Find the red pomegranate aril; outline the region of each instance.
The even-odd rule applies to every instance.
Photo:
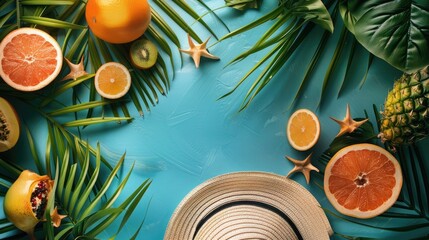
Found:
[[[37,219],[42,219],[46,208],[47,202],[47,194],[48,192],[46,180],[44,181],[40,181],[35,188],[31,195],[31,199],[30,199],[32,207],[32,210],[35,215]]]

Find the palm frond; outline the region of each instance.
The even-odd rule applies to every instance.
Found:
[[[225,0],[226,5],[230,7],[232,7],[239,10],[244,10],[248,8],[258,8],[260,5],[261,0]]]
[[[103,168],[99,145],[94,149],[87,144],[75,140],[72,145],[68,140],[62,141],[63,136],[55,125],[48,124],[49,131],[47,145],[48,153],[44,164],[39,161],[38,168],[44,173],[48,173],[55,181],[55,205],[61,213],[67,215],[62,224],[59,228],[53,228],[49,220],[36,228],[36,232],[42,233],[48,239],[91,238],[95,238],[115,222],[119,222],[120,226],[125,225],[150,185],[150,180],[146,180],[139,186],[121,203],[116,203],[125,188],[133,170],[132,166],[120,181],[119,170],[123,168],[125,157],[124,154],[106,177],[101,174]],[[8,173],[9,177],[1,176],[2,179],[9,179],[12,183],[22,170],[15,167],[12,163],[0,160],[0,163]],[[0,232],[7,233],[16,236],[21,234],[5,220],[0,226]],[[35,156],[39,154],[29,131],[28,132],[29,144]],[[120,227],[114,235],[118,235],[122,227]],[[8,188],[9,184],[5,184],[3,188]],[[134,234],[138,233],[139,227]]]
[[[401,234],[395,236],[412,236],[416,239],[426,239],[429,231],[429,210],[428,206],[429,192],[429,184],[428,175],[426,171],[427,156],[421,154],[422,148],[426,143],[423,142],[421,145],[417,144],[400,147],[393,153],[398,160],[401,166],[403,178],[403,186],[399,197],[395,204],[386,212],[377,217],[385,219],[393,224],[385,225],[381,225],[374,221],[364,221],[354,218],[344,216],[328,207],[324,207],[325,212],[334,218],[335,221],[345,222],[361,227],[365,232],[373,230],[383,230],[383,232]],[[323,167],[327,164],[333,155],[342,148],[349,145],[359,143],[368,143],[379,144],[376,131],[369,121],[360,127],[354,132],[334,139],[330,146],[321,156],[319,160]],[[360,236],[355,233],[349,233],[346,229],[336,230],[336,235],[346,239],[366,239],[368,236]],[[379,131],[379,125],[380,117],[376,107],[374,105],[374,116],[378,127],[377,132]],[[322,170],[317,180],[323,181],[323,168]],[[390,150],[389,146],[385,146],[387,150]]]
[[[271,48],[262,58],[266,61],[265,66],[259,62],[254,65],[245,75],[240,78],[234,87],[220,98],[230,95],[252,75],[258,68],[263,68],[264,74],[259,74],[255,79],[244,98],[243,103],[240,110],[245,109],[262,90],[288,63],[291,55],[303,44],[305,39],[316,30],[315,26],[319,25],[328,30],[333,26],[336,29],[341,29],[341,35],[337,41],[337,46],[333,52],[327,52],[327,44],[335,37],[328,31],[323,32],[315,49],[312,56],[302,74],[303,76],[295,92],[291,95],[289,108],[296,104],[298,99],[313,76],[314,71],[321,66],[321,60],[323,55],[332,55],[330,63],[327,67],[321,88],[320,97],[318,105],[320,105],[325,97],[327,89],[335,85],[337,94],[340,95],[348,78],[349,69],[356,52],[355,50],[359,45],[355,42],[351,44],[346,44],[353,36],[346,30],[341,21],[336,20],[340,16],[338,2],[329,0],[317,3],[322,5],[317,9],[310,7],[303,7],[303,11],[294,11],[294,7],[301,4],[305,5],[309,2],[301,1],[290,2],[292,1],[279,0],[279,5],[265,15],[253,22],[245,25],[238,29],[232,31],[221,38],[220,42],[237,34],[252,30],[269,21],[273,21],[269,30],[256,42],[254,46],[242,53],[241,53],[228,64],[235,63],[265,48]],[[362,79],[361,86],[365,80],[372,61],[370,59],[367,70]],[[289,31],[291,27],[296,34],[283,35],[287,28]],[[343,76],[335,76],[341,69],[345,69]],[[287,54],[272,55],[281,50],[286,52]],[[283,44],[285,48],[279,48],[277,44]],[[348,57],[344,60],[344,56],[347,51]],[[301,24],[296,25],[297,20],[301,21]],[[271,56],[271,61],[265,60]],[[323,3],[327,8],[323,10]],[[328,17],[332,15],[332,22]],[[283,25],[283,33],[280,27]],[[334,83],[334,79],[338,81]]]
[[[322,101],[326,93],[328,85],[329,85],[333,78],[332,76],[337,68],[340,64],[341,57],[343,53],[345,46],[347,34],[347,30],[344,26],[341,30],[340,38],[333,54],[331,61],[330,61],[325,74],[323,81],[321,92],[321,96],[319,101],[319,105],[322,104]],[[344,76],[342,79],[344,80]]]
[[[118,178],[118,170],[123,167],[124,157],[119,160],[117,166],[111,166],[100,153],[99,147],[95,148],[79,137],[80,129],[96,124],[114,123],[133,120],[128,107],[129,99],[125,98],[115,101],[103,99],[97,95],[93,81],[95,71],[106,61],[118,61],[129,67],[133,80],[133,84],[128,95],[138,112],[142,115],[158,103],[160,95],[165,95],[169,90],[171,81],[174,76],[175,63],[169,41],[179,48],[180,42],[176,35],[177,29],[172,30],[164,16],[178,23],[179,27],[201,42],[199,37],[179,13],[175,9],[176,5],[205,27],[211,34],[215,33],[186,3],[176,2],[173,8],[170,2],[159,0],[155,2],[159,7],[162,14],[152,9],[152,21],[144,37],[151,39],[159,46],[162,53],[153,68],[143,71],[134,67],[128,58],[128,44],[118,45],[109,44],[95,37],[88,28],[84,18],[86,1],[75,1],[25,0],[21,1],[7,0],[0,5],[0,39],[16,28],[27,26],[42,28],[53,36],[63,36],[58,39],[65,57],[74,62],[84,59],[89,73],[72,81],[56,81],[41,91],[29,93],[23,93],[12,89],[1,81],[0,88],[1,94],[13,97],[21,101],[47,121],[48,135],[43,157],[41,157],[31,132],[26,128],[26,134],[35,165],[39,173],[57,177],[56,182],[57,187],[55,203],[61,213],[69,215],[62,226],[58,229],[51,227],[49,220],[37,228],[39,232],[43,229],[46,239],[94,238],[115,222],[119,222],[120,226],[114,236],[118,235],[138,205],[150,184],[150,180],[145,181],[121,203],[116,203],[125,187],[131,174],[132,168],[120,182]],[[9,161],[0,159],[0,194],[4,195],[11,184],[23,169]],[[24,235],[4,218],[0,227],[0,233],[6,233],[16,238]],[[130,238],[136,238],[142,225],[141,224]],[[111,171],[107,178],[100,174],[101,171]],[[63,96],[71,92],[72,99],[68,100]],[[62,70],[59,80],[67,69]]]
[[[308,2],[300,1],[279,1],[279,5],[269,12],[257,20],[229,33],[220,39],[220,41],[224,40],[233,36],[253,29],[271,20],[275,21],[262,37],[261,36],[254,46],[231,61],[234,63],[265,48],[271,47],[272,50],[267,52],[263,58],[266,61],[271,58],[260,75],[256,77],[252,85],[246,95],[240,110],[245,109],[252,101],[282,68],[316,23],[332,33],[333,25],[330,15],[324,5],[321,1],[312,1]],[[245,76],[241,78],[234,88],[220,98],[226,97],[231,94],[257,69],[263,65],[258,62]],[[306,4],[313,4],[313,7],[306,6]],[[333,3],[330,0],[328,6]]]
[[[129,55],[127,44],[119,45],[108,44],[94,36],[89,30],[84,17],[86,1],[69,0],[60,1],[40,0],[33,0],[13,1],[9,0],[2,3],[0,7],[0,20],[1,38],[12,30],[23,26],[42,27],[55,36],[60,33],[65,37],[61,39],[61,46],[65,56],[72,61],[78,61],[83,57],[90,62],[91,69],[90,74],[83,79],[71,82],[55,82],[50,89],[40,92],[45,100],[40,104],[45,107],[59,95],[70,88],[74,91],[72,102],[86,101],[78,97],[83,83],[89,90],[88,102],[99,101],[100,97],[96,93],[92,83],[86,84],[82,82],[92,79],[94,73],[103,62],[112,61],[125,62],[128,68],[137,73],[132,75],[139,84],[133,84],[129,96],[140,115],[147,111],[158,102],[158,94],[165,95],[169,89],[175,66],[173,59],[173,52],[168,42],[170,41],[180,48],[180,42],[176,34],[177,31],[172,29],[167,22],[167,18],[176,22],[183,31],[187,32],[195,39],[201,43],[200,38],[184,18],[183,13],[176,11],[177,7],[197,21],[214,36],[217,36],[207,23],[199,17],[190,5],[181,1],[168,2],[163,0],[157,0],[152,2],[158,9],[152,8],[152,21],[144,37],[152,39],[168,57],[169,61],[165,60],[162,53],[154,68],[143,72],[130,64],[128,59]],[[128,105],[108,102],[109,107],[116,117],[129,116]],[[93,109],[88,109],[87,118],[95,117]],[[170,61],[170,65],[164,64]],[[203,2],[199,4],[206,6]],[[99,106],[103,108],[108,106]]]

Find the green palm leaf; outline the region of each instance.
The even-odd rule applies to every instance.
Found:
[[[179,48],[181,42],[162,16],[166,16],[174,21],[178,21],[178,25],[199,41],[198,36],[168,2],[159,0],[155,2],[161,9],[162,15],[152,9],[153,21],[144,37],[154,40],[170,60],[166,61],[162,54],[152,69],[144,71],[135,68],[128,59],[128,45],[114,45],[106,43],[97,38],[88,30],[84,17],[85,1],[70,1],[30,0],[16,1],[6,0],[0,6],[0,37],[2,38],[11,31],[22,26],[42,27],[54,36],[61,34],[63,38],[59,39],[64,56],[76,63],[83,57],[89,73],[72,81],[56,81],[41,91],[30,93],[24,93],[14,90],[1,81],[0,86],[1,95],[13,97],[25,104],[47,121],[48,131],[44,157],[38,151],[30,131],[26,129],[31,154],[39,173],[57,177],[56,181],[57,187],[55,203],[61,213],[69,215],[59,229],[52,228],[49,221],[43,224],[46,239],[68,239],[72,238],[89,239],[94,238],[115,222],[120,222],[120,227],[112,238],[118,234],[131,216],[150,184],[149,180],[145,181],[121,203],[116,204],[131,174],[132,168],[122,180],[118,180],[118,171],[123,165],[124,157],[119,160],[117,166],[111,166],[100,154],[99,148],[94,148],[80,138],[79,128],[111,122],[131,121],[127,103],[131,101],[126,98],[114,101],[99,98],[95,90],[93,80],[95,71],[106,61],[118,61],[130,68],[134,84],[130,91],[129,97],[140,114],[148,110],[158,102],[159,95],[164,95],[169,91],[171,81],[170,68],[174,70],[173,52],[168,43],[169,39]],[[0,192],[3,196],[10,185],[23,169],[19,166],[0,158]],[[14,238],[24,235],[5,219],[1,219],[0,232],[11,234]],[[208,26],[187,4],[176,2],[188,14],[208,29]],[[71,105],[63,96],[72,91]],[[100,174],[101,170],[110,172],[106,179]],[[131,238],[136,238],[142,225],[141,223]],[[88,92],[87,97],[83,97],[82,91]],[[114,182],[117,187],[113,190],[111,189]],[[68,70],[64,69],[59,78]],[[105,193],[113,192],[110,196]],[[94,111],[101,108],[103,111]],[[213,34],[213,30],[207,29]]]
[[[220,39],[220,41],[253,29],[271,20],[275,20],[273,24],[260,38],[253,47],[233,59],[231,63],[234,63],[265,48],[271,47],[271,51],[268,51],[264,57],[262,57],[263,61],[268,61],[262,72],[256,79],[250,88],[246,95],[240,110],[245,109],[260,92],[266,86],[285,64],[298,46],[302,43],[303,39],[308,35],[315,24],[318,25],[331,32],[333,31],[333,23],[329,13],[324,4],[320,1],[285,1],[281,0],[278,6],[257,20],[229,33]],[[257,69],[262,66],[261,60],[243,77],[239,81],[236,87],[221,97],[222,98],[231,94]]]
[[[133,169],[132,167],[121,181],[117,178],[119,169],[121,169],[125,159],[125,155],[121,157],[108,176],[104,178],[100,173],[102,167],[102,163],[99,146],[93,151],[88,144],[82,145],[79,141],[72,145],[67,141],[58,141],[58,137],[53,134],[56,131],[52,128],[48,137],[56,140],[55,149],[50,149],[48,154],[50,161],[46,164],[50,164],[57,159],[58,168],[59,172],[57,181],[57,187],[55,203],[63,213],[68,215],[65,221],[64,227],[55,230],[55,239],[66,239],[73,236],[73,238],[82,237],[94,238],[117,220],[121,221],[121,225],[125,224],[141,199],[150,184],[150,181],[145,181],[117,207],[112,207],[125,187]],[[105,194],[114,187],[115,191],[109,196]],[[114,182],[118,182],[118,185],[113,185]],[[48,222],[43,225],[50,225]],[[71,159],[81,159],[76,161]],[[92,167],[94,162],[96,167]],[[101,184],[97,188],[97,183]],[[107,196],[107,201],[103,200]],[[126,215],[120,214],[126,212]]]
[[[200,42],[201,40],[191,27],[174,8],[178,7],[201,24],[211,33],[216,36],[214,32],[204,20],[200,19],[197,13],[187,4],[181,1],[176,1],[172,3],[162,0],[152,1],[160,10],[152,9],[152,21],[145,36],[154,40],[170,60],[166,61],[160,56],[155,67],[143,73],[128,62],[128,49],[126,45],[119,46],[105,43],[94,36],[88,30],[84,17],[85,7],[86,2],[67,0],[62,1],[38,0],[11,1],[7,0],[0,5],[0,19],[1,37],[16,28],[24,26],[42,27],[54,35],[60,32],[64,34],[61,44],[65,56],[73,62],[80,61],[82,56],[89,61],[91,68],[89,72],[93,74],[103,62],[112,61],[126,62],[128,68],[139,73],[132,76],[140,83],[133,85],[129,95],[133,104],[141,115],[158,102],[158,92],[162,95],[166,94],[170,87],[171,76],[168,67],[172,68],[174,73],[173,52],[166,39],[171,40],[179,48],[181,43],[165,18],[173,20],[185,31],[189,33],[193,38]],[[80,81],[71,83],[57,82],[51,85],[55,94],[51,95],[51,89],[41,92],[45,99],[40,106],[46,106],[65,90],[71,87],[77,93],[83,83]],[[108,103],[115,117],[129,116],[128,106],[124,104]],[[86,85],[90,92],[87,101],[91,102],[100,100],[93,86],[91,82]],[[92,109],[88,109],[87,118],[95,117]],[[73,102],[80,102],[78,94],[73,94]],[[85,80],[90,80],[92,75],[88,75]],[[170,66],[166,65],[165,62],[170,62]],[[162,15],[156,11],[162,11]],[[204,6],[204,3],[199,3]]]
[[[406,146],[396,149],[395,156],[398,160],[401,166],[403,177],[403,185],[401,193],[397,201],[388,211],[377,217],[385,219],[390,222],[389,226],[380,225],[372,221],[362,221],[357,219],[344,216],[328,207],[324,208],[327,213],[337,221],[345,222],[363,227],[362,232],[374,230],[383,230],[383,232],[401,234],[396,237],[404,236],[403,237],[413,236],[414,239],[426,239],[429,231],[429,210],[428,206],[429,192],[429,184],[428,175],[426,171],[428,157],[421,154],[423,148],[427,142],[422,142],[421,144]],[[332,156],[343,147],[358,143],[371,143],[375,144],[379,143],[376,132],[372,124],[368,121],[352,133],[343,135],[334,139],[329,148],[324,152],[320,158],[320,162],[324,168]],[[340,229],[335,234],[342,238],[349,239],[367,239],[367,236],[360,236],[355,233],[348,233],[346,229]],[[323,170],[318,175],[318,186],[323,186]],[[374,114],[377,125],[380,121],[379,113],[374,105]],[[360,120],[360,117],[355,120]]]
[[[49,153],[46,157],[46,163],[39,166],[43,172],[48,172],[55,181],[55,205],[61,214],[68,215],[63,221],[63,225],[58,228],[53,228],[50,221],[43,222],[43,227],[36,227],[36,233],[43,230],[43,235],[48,239],[95,238],[114,222],[120,221],[121,225],[125,225],[151,183],[148,179],[139,186],[121,203],[115,203],[125,187],[133,169],[132,167],[121,181],[118,177],[119,170],[123,168],[125,155],[120,158],[106,178],[100,174],[103,166],[99,146],[93,150],[87,143],[83,145],[78,141],[74,141],[78,146],[71,144],[68,140],[62,141],[63,136],[54,125],[49,125],[47,148]],[[10,182],[16,179],[21,169],[16,168],[12,163],[0,160],[0,164],[8,171]],[[8,224],[7,220],[3,220],[4,224],[0,224],[0,231],[15,236],[22,234]],[[36,158],[39,154],[29,131],[28,130],[30,147]],[[121,226],[115,234],[119,233],[122,228]],[[7,179],[4,175],[0,179]],[[5,188],[11,185],[5,184]],[[135,236],[140,228],[137,228]]]
[[[244,10],[248,8],[258,8],[260,5],[261,0],[225,0],[226,5],[230,7],[232,7],[239,10]]]
[[[310,52],[312,56],[302,74],[302,78],[297,87],[289,99],[289,108],[293,107],[299,100],[298,96],[302,94],[309,82],[314,78],[313,73],[322,66],[321,60],[326,54],[332,58],[325,70],[325,75],[322,83],[318,105],[321,105],[328,91],[334,90],[338,97],[345,88],[346,82],[349,77],[353,61],[358,52],[356,49],[361,47],[355,40],[353,35],[344,28],[341,19],[340,7],[337,1],[325,0],[326,9],[321,2],[311,1],[297,1],[291,2],[279,0],[279,5],[262,17],[231,32],[222,37],[220,41],[241,33],[252,30],[269,21],[273,22],[270,27],[250,49],[241,53],[227,65],[235,63],[266,48],[270,50],[252,68],[239,79],[235,87],[221,97],[223,98],[233,93],[256,71],[261,67],[263,73],[256,76],[254,82],[250,87],[244,99],[240,110],[245,109],[269,82],[277,80],[275,77],[288,63],[291,55],[304,44],[305,39],[312,38],[312,44],[318,40],[317,48]],[[342,33],[337,40],[329,31],[324,31],[321,36],[314,35],[317,24],[330,31],[334,26]],[[369,54],[368,67],[361,80],[360,87],[365,82],[373,57]],[[327,43],[335,40],[338,46],[333,50],[327,47]],[[285,52],[283,54],[273,55],[280,50]],[[332,15],[332,22],[328,17]],[[283,44],[283,49],[278,45]],[[352,44],[347,43],[351,40]]]

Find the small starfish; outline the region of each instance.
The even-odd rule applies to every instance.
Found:
[[[344,119],[342,121],[331,117],[331,119],[338,123],[340,126],[340,130],[336,137],[340,136],[346,133],[351,133],[360,126],[367,121],[369,120],[367,119],[360,121],[354,121],[350,114],[350,108],[348,104],[347,103],[346,115]]]
[[[213,55],[208,52],[206,48],[208,47],[206,45],[210,37],[204,42],[201,44],[195,44],[192,40],[189,34],[188,35],[188,40],[189,46],[190,48],[186,50],[183,49],[179,49],[179,51],[183,52],[190,55],[193,58],[196,68],[198,68],[200,63],[200,58],[203,57],[219,60],[219,57]]]
[[[52,223],[54,227],[59,227],[61,224],[61,220],[66,217],[68,216],[66,215],[60,215],[58,212],[57,208],[56,206],[51,214],[51,217]]]
[[[292,174],[296,172],[302,172],[306,180],[307,184],[309,184],[310,178],[310,171],[315,170],[313,171],[319,172],[319,171],[315,166],[311,164],[311,158],[312,154],[311,153],[308,157],[303,160],[299,160],[286,156],[285,157],[295,165],[293,169],[290,171],[289,172],[286,177],[288,177]]]
[[[71,62],[66,58],[65,59],[66,62],[70,69],[70,73],[65,76],[62,80],[67,80],[71,79],[76,80],[77,78],[85,75],[88,74],[85,70],[84,67],[84,58],[83,55],[79,64],[74,64]]]

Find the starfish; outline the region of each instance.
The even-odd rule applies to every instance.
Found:
[[[209,58],[212,59],[219,59],[219,57],[213,55],[208,52],[206,48],[207,48],[207,43],[210,38],[210,37],[204,42],[201,44],[195,44],[192,40],[189,34],[188,33],[188,37],[189,49],[185,50],[183,49],[179,49],[179,51],[183,52],[190,55],[193,58],[196,68],[198,68],[200,63],[200,58],[203,57]]]
[[[65,59],[66,62],[70,69],[70,73],[65,76],[62,80],[67,80],[71,79],[75,80],[79,77],[88,74],[85,70],[84,67],[84,60],[83,55],[79,64],[74,64],[71,62],[66,58]]]
[[[369,120],[367,119],[360,121],[354,121],[350,114],[350,108],[348,104],[347,103],[346,115],[344,119],[343,120],[339,120],[331,117],[331,119],[338,123],[340,126],[340,130],[336,137],[340,136],[346,133],[351,133],[360,126],[367,121]]]
[[[315,170],[313,171],[319,172],[319,171],[315,166],[311,164],[311,158],[312,154],[311,153],[308,157],[303,160],[299,160],[286,156],[285,157],[295,165],[293,169],[289,171],[289,172],[286,177],[288,177],[292,174],[296,172],[302,172],[306,180],[307,184],[309,184],[310,178],[310,171]]]
[[[67,216],[68,215],[60,215],[58,212],[57,208],[56,206],[51,214],[51,217],[52,223],[54,227],[59,227],[61,224],[61,220]]]

